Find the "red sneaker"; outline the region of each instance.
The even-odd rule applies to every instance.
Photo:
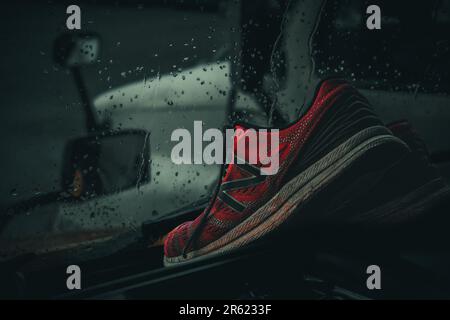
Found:
[[[261,175],[262,165],[240,164],[235,163],[227,166],[222,179],[207,209],[197,219],[182,224],[169,233],[165,241],[164,265],[172,265],[228,252],[242,247],[270,233],[291,218],[296,216],[296,222],[304,223],[326,220],[333,221],[326,215],[329,211],[328,203],[337,188],[349,185],[349,191],[344,194],[344,198],[351,197],[354,189],[359,195],[366,185],[366,180],[357,178],[383,170],[400,160],[411,151],[406,144],[392,134],[371,111],[366,99],[347,83],[340,80],[329,80],[322,83],[308,112],[296,123],[279,131],[279,171],[273,175]],[[246,158],[257,151],[247,147]],[[318,209],[317,205],[309,209],[305,206],[313,202],[322,206]],[[353,216],[347,212],[342,219],[349,219]],[[358,186],[354,185],[353,180],[358,180]],[[373,201],[372,207],[380,204]],[[370,211],[371,207],[363,210]]]

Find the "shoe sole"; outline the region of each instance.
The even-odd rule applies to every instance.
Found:
[[[380,126],[376,126],[362,130],[347,140],[285,184],[275,196],[249,217],[220,238],[197,250],[190,252],[185,256],[170,257],[164,257],[164,266],[172,266],[195,262],[218,255],[222,255],[241,248],[270,233],[288,220],[299,207],[308,203],[311,199],[325,188],[338,177],[349,170],[355,162],[367,153],[372,152],[387,144],[392,144],[408,153],[410,148],[401,140],[393,136],[387,128]],[[413,199],[418,200],[418,202],[429,201],[428,197],[420,198],[414,193],[380,207],[381,211],[387,209],[386,213],[396,209],[400,209],[405,212],[410,208],[423,207],[423,203],[405,201]],[[307,214],[301,219],[308,219]],[[375,213],[379,215],[380,210],[376,210]],[[423,195],[422,189],[418,194]]]

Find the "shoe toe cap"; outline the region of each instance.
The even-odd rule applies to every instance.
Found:
[[[166,238],[164,242],[164,252],[165,256],[169,258],[176,257],[182,255],[185,246],[188,240],[188,231],[193,221],[189,221],[182,224],[178,226],[169,233]]]

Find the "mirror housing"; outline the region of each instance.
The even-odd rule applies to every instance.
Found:
[[[150,178],[150,156],[149,133],[143,130],[126,130],[104,134],[94,134],[69,141],[65,149],[63,172],[63,190],[76,199],[84,199],[118,192],[145,184]]]
[[[54,59],[56,63],[64,67],[71,68],[95,63],[99,57],[100,49],[100,37],[94,33],[66,33],[56,38],[54,45]]]

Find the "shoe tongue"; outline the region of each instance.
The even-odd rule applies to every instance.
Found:
[[[235,162],[237,158],[238,158],[248,163],[261,167],[268,163],[272,154],[271,148],[274,147],[278,150],[278,144],[274,145],[275,140],[273,141],[275,133],[270,131],[270,129],[259,129],[247,128],[241,125],[237,125],[234,127],[233,148],[233,152],[232,156]]]

